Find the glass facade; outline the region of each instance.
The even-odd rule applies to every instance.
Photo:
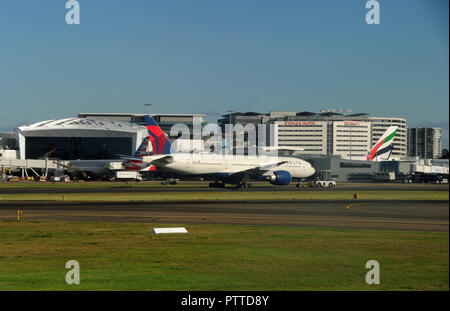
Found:
[[[116,159],[123,155],[129,155],[132,148],[132,137],[26,137],[25,151],[27,159],[38,159],[46,156],[50,158],[57,158],[63,160],[74,160],[81,159],[85,160],[104,159]]]
[[[408,156],[413,157],[418,157],[428,159],[435,159],[441,156],[442,141],[441,140],[442,133],[442,129],[438,128],[428,128],[423,127],[419,128],[408,128]]]

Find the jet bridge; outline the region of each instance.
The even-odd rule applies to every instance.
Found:
[[[43,159],[31,159],[27,160],[15,159],[0,159],[0,168],[3,174],[3,177],[5,177],[6,169],[13,170],[21,170],[22,174],[22,177],[28,177],[28,169],[32,172],[38,177],[42,176],[41,175],[36,172],[36,168],[40,170],[43,177],[44,176],[48,176],[48,171],[56,171],[63,168],[61,167],[62,161]]]

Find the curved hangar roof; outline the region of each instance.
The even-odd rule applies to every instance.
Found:
[[[67,118],[69,119],[53,120],[49,120],[36,123],[30,125],[22,126],[17,129],[21,135],[28,137],[39,136],[54,137],[58,136],[71,137],[109,137],[128,137],[139,132],[143,132],[142,135],[145,135],[146,131],[145,127],[135,124],[126,122],[103,119],[87,118]]]

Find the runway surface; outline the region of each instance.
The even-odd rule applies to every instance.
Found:
[[[143,186],[135,187],[136,183],[131,183],[127,185],[123,183],[118,184],[112,183],[106,187],[100,187],[94,183],[92,184],[85,184],[75,187],[78,185],[69,185],[72,187],[53,187],[49,186],[31,187],[2,187],[0,186],[0,194],[19,194],[42,193],[102,193],[125,192],[131,193],[170,192],[219,192],[240,191],[244,192],[263,191],[359,191],[375,190],[386,191],[394,190],[401,191],[449,191],[449,184],[401,184],[379,183],[338,183],[337,187],[332,189],[308,188],[304,188],[298,189],[293,183],[287,186],[274,186],[264,182],[259,182],[253,183],[254,187],[246,189],[237,189],[231,185],[226,188],[208,188],[208,182],[182,182],[176,186],[168,185],[163,186],[156,183],[149,183],[148,186]]]
[[[0,202],[0,220],[15,220],[18,208],[23,211],[22,219],[29,220],[51,220],[105,222],[125,222],[168,223],[185,225],[195,223],[218,224],[230,224],[302,226],[316,226],[350,228],[357,228],[432,231],[449,232],[449,212],[448,201],[370,201],[357,200],[348,202],[342,201],[288,201],[254,202],[245,201],[241,202],[223,202],[171,203],[146,202],[126,203],[68,203],[42,202],[38,203],[26,202]]]

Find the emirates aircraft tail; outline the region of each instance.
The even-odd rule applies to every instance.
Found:
[[[389,160],[392,153],[393,147],[392,143],[397,132],[398,128],[397,126],[390,126],[383,134],[376,143],[371,150],[365,159],[369,161],[385,160]]]

